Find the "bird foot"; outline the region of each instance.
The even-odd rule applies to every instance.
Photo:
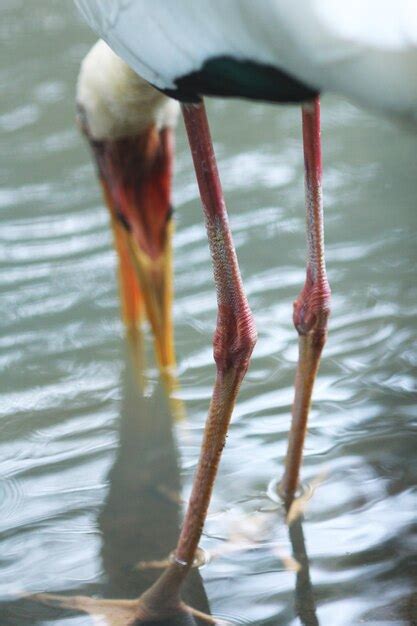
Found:
[[[31,600],[56,608],[83,612],[90,615],[95,626],[139,626],[144,623],[175,619],[175,623],[179,626],[191,623],[186,618],[191,616],[212,625],[225,625],[228,623],[216,619],[189,606],[182,602],[177,605],[166,609],[162,607],[156,611],[147,607],[145,601],[141,598],[134,600],[114,600],[98,599],[85,596],[67,596],[44,593],[40,593],[31,596]]]

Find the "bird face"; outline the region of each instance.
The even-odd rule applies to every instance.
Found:
[[[173,153],[173,132],[171,128],[158,129],[154,123],[138,134],[115,138],[94,139],[89,132],[87,120],[81,109],[78,116],[80,125],[90,144],[95,160],[105,199],[111,214],[116,246],[119,255],[120,281],[124,320],[129,331],[133,333],[143,310],[146,314],[154,334],[157,360],[161,368],[173,366],[175,361],[171,315],[172,297],[172,268],[171,245],[172,227],[171,188]]]

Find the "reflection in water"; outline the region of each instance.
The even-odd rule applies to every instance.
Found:
[[[93,35],[76,17],[73,3],[56,0],[0,0],[0,75],[4,85],[0,106],[0,130],[3,149],[0,155],[1,264],[0,279],[1,337],[0,470],[0,591],[2,600],[42,589],[97,595],[120,595],[124,582],[134,596],[156,572],[133,572],[128,569],[141,554],[123,558],[106,581],[101,562],[114,552],[108,542],[110,519],[105,522],[106,544],[103,548],[96,519],[108,492],[107,475],[116,453],[120,388],[119,315],[107,213],[100,198],[89,155],[74,125],[74,88],[80,61],[93,43]],[[304,524],[319,620],[325,626],[389,623],[408,626],[416,621],[416,409],[417,325],[416,254],[417,214],[416,137],[333,97],[322,99],[327,257],[334,299],[329,335],[314,400],[302,480],[307,483],[327,469],[328,477],[320,487],[320,497],[311,499]],[[304,279],[304,231],[303,168],[298,109],[213,100],[208,105],[237,250],[247,293],[258,324],[259,339],[232,423],[204,539],[204,547],[214,552],[227,532],[228,515],[240,520],[254,510],[270,479],[281,475],[292,399],[296,340],[291,320],[291,304]],[[209,254],[186,138],[180,126],[177,139],[174,333],[180,357],[181,393],[190,416],[186,438],[181,423],[178,427],[183,491],[189,493],[214,375],[211,342],[216,313]],[[247,550],[213,559],[203,571],[206,589],[215,612],[255,626],[300,626],[293,613],[294,573],[277,569],[277,557],[266,549]],[[87,626],[91,619],[21,602],[0,606],[0,626],[47,626],[49,617],[67,626]],[[270,538],[289,551],[287,528],[274,519]],[[162,416],[154,398],[138,401],[138,409]],[[122,524],[124,501],[111,509]],[[139,463],[139,443],[128,462]],[[133,550],[140,543],[129,527]],[[156,553],[165,556],[163,546],[154,541]],[[165,549],[172,549],[173,530]],[[133,529],[145,531],[133,520]]]
[[[137,325],[134,329],[130,328],[125,329],[126,342],[132,368],[132,375],[135,379],[141,393],[142,400],[149,396],[149,390],[153,387],[150,377],[150,372],[147,366],[145,338],[142,326]],[[169,408],[173,421],[180,421],[186,418],[186,412],[184,404],[182,400],[179,396],[180,388],[180,382],[177,376],[176,367],[160,367],[159,370],[160,381],[162,381],[169,404]],[[146,402],[143,406],[144,415],[146,410]],[[137,398],[133,395],[133,400],[136,405]],[[130,396],[127,394],[125,405]]]
[[[304,536],[302,525],[302,517],[300,516],[289,525],[289,534],[293,552],[293,556],[300,566],[296,576],[295,599],[295,611],[303,626],[319,626],[319,622],[317,618],[314,594],[310,576],[309,561]]]
[[[102,558],[108,580],[104,593],[105,597],[122,598],[135,598],[155,581],[160,572],[150,569],[134,567],[140,562],[166,559],[176,544],[180,522],[180,482],[177,451],[172,434],[172,420],[163,386],[159,385],[154,394],[147,399],[141,395],[133,379],[132,370],[127,363],[125,368],[120,429],[120,446],[116,461],[110,473],[110,490],[104,507],[99,517],[99,523],[103,538]],[[193,569],[184,589],[184,600],[191,606],[205,612],[209,612],[207,600],[198,571]]]
[[[109,474],[109,492],[98,520],[102,536],[102,560],[106,581],[103,586],[89,585],[72,591],[71,595],[98,595],[111,598],[136,598],[156,580],[160,572],[151,568],[140,568],[134,567],[140,562],[165,559],[175,547],[180,520],[180,481],[177,451],[172,434],[172,421],[163,384],[159,385],[151,397],[145,398],[140,392],[130,360],[126,359],[123,377],[123,397],[120,420],[120,439],[116,460]],[[26,599],[0,606],[0,613],[5,621],[0,626],[23,626],[41,623],[45,619],[62,619],[62,613]],[[205,613],[209,613],[208,603],[199,572],[195,569],[191,571],[184,588],[183,597],[187,604]],[[197,624],[196,618],[186,615],[168,620],[171,626]],[[116,626],[117,621],[110,626]]]
[[[178,465],[178,455],[173,436],[171,417],[163,384],[159,385],[152,396],[144,397],[138,388],[136,373],[127,357],[122,380],[123,396],[120,413],[119,446],[114,464],[109,473],[109,490],[103,507],[97,519],[102,539],[101,557],[105,576],[104,585],[90,584],[71,590],[71,595],[94,595],[118,599],[136,598],[153,583],[160,573],[157,569],[136,566],[141,562],[165,560],[176,544],[181,516],[180,496],[181,486]],[[309,565],[300,516],[288,527],[295,560],[301,565],[296,575],[295,598],[295,611],[304,626],[319,626],[309,571]],[[1,626],[24,626],[43,624],[44,620],[59,621],[71,615],[80,615],[79,611],[54,609],[31,601],[27,598],[0,606]],[[183,595],[185,603],[205,613],[211,612],[198,569],[192,570],[186,582]],[[168,626],[187,626],[198,623],[194,617],[184,615],[158,623]],[[113,620],[107,622],[108,626],[124,626],[117,613]],[[90,622],[90,618],[79,618]],[[234,602],[238,607],[238,597]]]

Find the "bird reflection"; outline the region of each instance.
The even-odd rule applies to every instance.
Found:
[[[292,547],[293,557],[298,563],[300,567],[297,570],[295,592],[295,612],[303,626],[319,626],[319,622],[316,613],[316,608],[313,588],[310,576],[309,562],[302,525],[302,516],[298,516],[289,526],[289,535]]]
[[[25,626],[41,624],[46,620],[60,620],[69,616],[68,608],[73,613],[90,612],[92,625],[99,623],[108,626],[123,626],[127,623],[124,614],[125,598],[136,598],[153,584],[161,570],[146,567],[147,562],[164,561],[175,545],[181,518],[179,461],[172,428],[172,417],[163,383],[159,384],[152,396],[144,397],[137,383],[137,371],[132,365],[130,357],[127,353],[122,378],[122,400],[120,416],[119,446],[114,464],[109,473],[109,492],[98,519],[98,525],[102,535],[101,557],[106,577],[104,585],[90,584],[74,590],[71,594],[96,595],[106,598],[121,599],[119,604],[107,605],[96,599],[84,597],[80,602],[73,596],[66,596],[66,610],[64,615],[58,601],[54,609],[26,599],[0,607],[0,613],[3,617],[2,626]],[[300,565],[296,568],[295,601],[295,613],[303,626],[319,626],[309,568],[309,562],[302,528],[302,510],[306,503],[295,502],[288,516],[289,534],[294,560]],[[198,570],[192,570],[186,582],[183,596],[186,603],[204,613],[209,613],[209,605]],[[207,623],[185,613],[157,623],[168,626],[192,626]],[[101,606],[104,610],[106,621],[97,622],[97,616]],[[142,621],[141,626],[150,623]],[[138,567],[138,563],[146,564]]]
[[[97,522],[102,533],[102,546],[101,555],[106,577],[105,585],[89,584],[72,591],[71,597],[44,598],[53,608],[48,607],[27,597],[18,601],[0,605],[1,626],[33,626],[43,623],[45,619],[61,621],[63,614],[61,609],[65,606],[65,619],[69,611],[90,613],[93,624],[99,623],[108,626],[122,626],[126,625],[125,608],[126,598],[137,598],[158,578],[160,571],[146,567],[136,568],[136,563],[166,559],[176,543],[180,522],[181,506],[179,496],[181,488],[177,453],[172,430],[172,418],[163,384],[159,384],[151,397],[144,397],[137,383],[137,374],[131,363],[130,357],[126,355],[123,375],[123,396],[120,420],[120,437],[116,460],[109,474],[109,492]],[[188,605],[205,614],[209,613],[209,606],[198,569],[192,569],[184,589],[184,600]],[[166,626],[195,626],[203,622],[197,617],[185,613],[166,621]],[[113,604],[107,612],[107,602],[89,598],[87,603],[79,598],[78,594],[98,594],[103,597],[122,598],[119,605]],[[141,621],[141,626],[148,622]]]
[[[166,559],[176,544],[180,522],[181,507],[179,497],[181,488],[177,450],[174,441],[172,429],[172,419],[163,385],[159,385],[151,397],[144,397],[138,389],[132,368],[126,358],[123,380],[123,397],[120,422],[120,445],[115,463],[109,474],[110,487],[107,499],[99,518],[99,524],[103,537],[102,560],[108,579],[104,595],[115,598],[136,597],[156,580],[161,571],[144,567],[135,567],[138,563]],[[189,605],[208,613],[209,607],[198,570],[193,570],[188,580],[183,598]]]

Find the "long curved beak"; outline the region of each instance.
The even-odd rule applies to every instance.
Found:
[[[129,336],[136,336],[138,325],[145,316],[148,320],[154,335],[156,360],[162,371],[175,367],[172,315],[172,241],[173,225],[171,217],[171,189],[173,150],[173,131],[169,127],[160,131],[153,126],[140,135],[112,140],[90,141],[96,160],[106,202],[110,210],[119,262],[119,279],[121,296],[122,314]]]

